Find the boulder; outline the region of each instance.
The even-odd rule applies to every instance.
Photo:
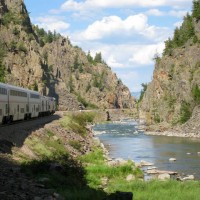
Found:
[[[140,165],[143,166],[153,166],[155,164],[142,160],[141,159]]]
[[[158,176],[158,180],[163,180],[161,181],[165,180],[169,180],[170,179],[170,175],[166,173],[162,174],[159,174]]]
[[[176,158],[171,158],[168,160],[172,162],[176,161]]]
[[[126,181],[131,182],[129,181],[135,180],[135,176],[133,174],[129,174],[126,178]]]
[[[194,180],[194,175],[189,175],[183,178],[182,179],[183,181],[190,180]]]
[[[108,182],[108,178],[107,177],[103,177],[102,179],[101,177],[101,184],[102,186],[106,186]]]

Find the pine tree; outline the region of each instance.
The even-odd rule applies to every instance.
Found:
[[[96,54],[94,60],[96,63],[102,63],[102,57],[101,52],[97,53]]]
[[[193,6],[192,15],[198,22],[200,19],[200,0],[194,0],[193,2]]]

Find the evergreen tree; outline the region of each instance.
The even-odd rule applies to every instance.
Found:
[[[90,53],[90,51],[88,51],[87,58],[89,62],[89,63],[93,63],[94,61]]]
[[[76,55],[74,61],[74,65],[73,63],[74,70],[78,69],[79,67],[78,55]]]
[[[192,15],[198,22],[200,19],[200,0],[194,0],[193,2],[193,6]]]
[[[102,57],[101,52],[97,53],[96,54],[94,60],[96,63],[102,63]]]

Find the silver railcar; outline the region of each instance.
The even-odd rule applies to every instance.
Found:
[[[0,124],[2,123],[3,124],[19,120],[24,120],[36,117],[41,116],[52,114],[55,112],[55,98],[51,97],[45,97],[39,94],[39,92],[34,91],[14,86],[7,84],[0,83]]]

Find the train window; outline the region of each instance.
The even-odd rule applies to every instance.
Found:
[[[0,94],[7,95],[7,89],[3,88],[0,88]]]
[[[27,93],[25,92],[18,91],[14,90],[10,90],[10,95],[13,96],[26,97],[27,97]]]
[[[40,99],[40,95],[39,94],[35,94],[31,93],[30,96],[30,98],[39,99]]]
[[[17,107],[17,112],[19,112],[19,104]]]
[[[0,109],[0,116],[2,116],[2,109]]]

